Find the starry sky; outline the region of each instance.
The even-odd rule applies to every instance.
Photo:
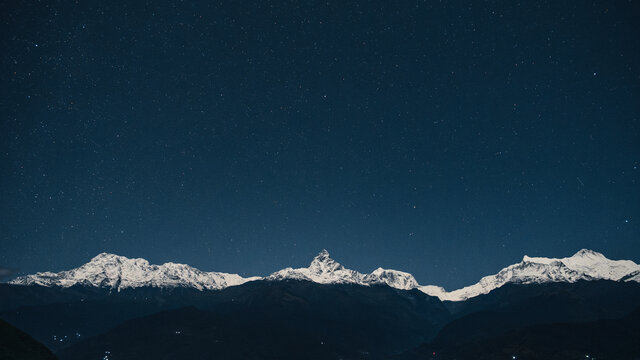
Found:
[[[348,268],[369,272],[379,266],[411,272],[420,283],[442,285],[449,289],[467,285],[529,255],[563,257],[587,247],[611,257],[640,261],[640,4],[636,1],[264,1],[90,1],[13,1],[0,4],[0,115],[0,267],[23,273],[74,268],[102,251],[149,259],[152,263],[183,262],[204,270],[263,275],[287,266],[305,266],[323,247]]]

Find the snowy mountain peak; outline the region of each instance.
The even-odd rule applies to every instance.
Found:
[[[331,258],[329,252],[326,250],[322,250],[312,261],[308,269],[315,274],[324,274],[334,272],[338,270],[344,270],[343,266]]]
[[[576,260],[580,259],[591,262],[597,262],[610,260],[600,253],[599,252],[587,249],[583,249],[572,255],[571,258],[572,259]]]
[[[420,286],[413,276],[411,274],[404,272],[395,270],[385,269],[379,267],[370,274],[366,275],[364,279],[366,283],[382,283],[395,288],[407,290],[420,287]]]
[[[103,252],[97,255],[90,260],[90,262],[102,261],[109,260],[114,260],[118,259],[122,260],[127,259],[126,257],[117,255],[115,254]]]
[[[127,258],[127,257],[111,253],[103,252],[102,252],[91,259],[90,262],[111,261],[120,261],[137,260],[141,260],[146,261],[146,260],[139,258],[138,259],[134,258]]]
[[[43,272],[16,278],[11,284],[51,286],[70,287],[76,285],[91,286],[121,290],[126,288],[149,287],[192,287],[200,290],[207,289],[219,289],[234,285],[238,285],[257,278],[244,278],[239,275],[215,272],[204,272],[184,264],[167,263],[162,265],[151,265],[147,260],[139,258],[133,259],[109,253],[101,253],[93,258],[87,263],[77,268],[57,273]]]
[[[578,257],[585,258],[583,257],[594,258],[599,258],[601,259],[606,257],[601,253],[592,250],[586,249],[582,249],[577,252],[571,257]]]
[[[601,253],[592,250],[586,249],[581,249],[573,255],[571,257],[560,259],[541,257],[530,257],[526,255],[524,256],[523,261],[529,262],[542,263],[549,263],[553,261],[559,261],[566,260],[574,262],[591,263],[597,262],[610,261]]]
[[[363,275],[353,270],[346,269],[342,265],[331,258],[328,250],[322,250],[311,262],[308,268],[300,268],[294,269],[289,267],[271,274],[265,279],[274,281],[290,279],[311,281],[324,284],[333,283],[361,283]]]
[[[87,266],[90,264],[96,266],[120,266],[126,264],[128,264],[142,267],[147,266],[151,266],[147,260],[140,258],[129,258],[122,256],[114,254],[104,252],[99,254],[94,257],[86,264],[83,266]]]
[[[326,259],[330,258],[330,253],[325,248],[318,253],[314,259],[314,260],[318,259],[323,260],[321,259]]]
[[[288,279],[312,281],[318,283],[326,284],[333,283],[346,283],[363,285],[367,286],[375,284],[385,284],[391,287],[408,290],[420,286],[411,274],[395,270],[384,269],[379,267],[370,274],[363,274],[353,270],[347,269],[339,263],[332,259],[327,251],[323,250],[314,258],[308,268],[301,268],[297,269],[289,268],[284,269],[270,275],[265,279],[275,281]]]
[[[636,270],[639,266],[632,261],[628,260],[610,260],[600,253],[589,249],[582,249],[570,257],[562,258],[531,257],[525,256],[523,261],[534,263],[559,266],[561,264],[577,272],[594,279],[604,279],[617,281],[631,272]]]
[[[629,260],[610,260],[600,253],[592,250],[582,249],[570,257],[562,258],[553,258],[524,256],[522,262],[511,265],[501,270],[497,274],[484,277],[476,284],[449,292],[443,292],[439,289],[431,287],[421,287],[423,291],[430,295],[437,296],[442,300],[460,301],[489,292],[508,283],[528,284],[552,282],[566,282],[571,283],[584,280],[638,281],[632,274],[640,271],[640,266]]]

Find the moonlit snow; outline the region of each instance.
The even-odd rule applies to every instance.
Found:
[[[72,270],[57,273],[42,272],[17,278],[9,283],[20,285],[34,285],[67,287],[78,285],[101,287],[120,290],[126,288],[149,287],[188,287],[200,290],[216,290],[256,280],[278,281],[287,280],[301,280],[324,284],[355,284],[368,286],[380,284],[403,290],[418,289],[429,295],[438,297],[442,300],[461,301],[489,292],[508,283],[530,284],[534,283],[561,282],[571,283],[581,280],[640,281],[640,266],[629,260],[609,260],[601,253],[584,249],[570,257],[564,258],[524,257],[522,262],[504,268],[496,274],[484,277],[476,284],[448,292],[442,287],[431,285],[420,285],[412,275],[401,271],[378,268],[367,275],[346,268],[331,258],[326,249],[319,253],[306,268],[284,268],[265,277],[252,277],[244,278],[239,275],[217,272],[205,272],[184,264],[168,263],[161,265],[153,265],[143,259],[132,259],[112,254],[103,253],[93,258],[90,262]]]

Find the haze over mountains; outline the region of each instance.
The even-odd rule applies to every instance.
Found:
[[[143,259],[130,259],[123,256],[105,253],[99,254],[86,264],[74,269],[57,273],[43,272],[16,278],[10,284],[70,287],[76,285],[90,286],[120,290],[130,288],[150,287],[167,288],[182,287],[203,290],[218,290],[256,280],[278,281],[285,280],[304,280],[322,284],[353,284],[369,286],[376,284],[385,284],[393,288],[406,290],[417,289],[429,295],[448,301],[461,301],[487,293],[508,283],[523,284],[533,284],[553,282],[573,283],[582,280],[640,281],[640,266],[629,260],[610,260],[600,253],[590,250],[582,249],[570,257],[561,258],[530,257],[525,255],[522,262],[504,268],[496,274],[483,277],[478,283],[457,290],[447,291],[441,287],[433,285],[420,285],[411,274],[396,270],[379,268],[368,274],[363,274],[345,267],[331,258],[327,250],[323,250],[315,257],[307,268],[286,268],[264,277],[259,276],[244,278],[239,275],[217,272],[205,272],[184,264],[168,263],[161,265],[153,265]]]

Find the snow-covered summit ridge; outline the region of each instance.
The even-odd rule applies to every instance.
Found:
[[[273,273],[264,279],[274,281],[289,279],[310,281],[323,284],[340,283],[365,285],[380,284],[385,284],[392,287],[402,289],[412,289],[418,287],[418,283],[412,275],[404,272],[379,268],[368,274],[363,274],[351,269],[347,269],[330,257],[330,255],[327,250],[322,250],[312,261],[308,268],[298,268],[296,269],[289,267]]]
[[[559,259],[554,258],[532,257],[524,256],[523,261],[542,264],[550,264],[554,262],[560,262],[572,269],[583,273],[594,278],[600,279],[619,280],[623,277],[634,271],[640,270],[640,266],[629,260],[611,260],[607,258],[602,254],[588,249],[582,249],[572,256]]]
[[[41,272],[31,275],[19,277],[9,283],[13,284],[70,287],[76,285],[100,287],[120,290],[127,288],[150,287],[189,287],[201,290],[206,289],[221,289],[229,286],[238,285],[258,278],[244,278],[238,275],[216,272],[204,272],[184,264],[179,264],[170,262],[162,265],[152,265],[147,260],[138,258],[132,259],[122,256],[106,253],[101,253],[93,258],[87,263],[77,268],[57,273],[47,272]]]
[[[531,284],[553,282],[563,282],[572,283],[582,280],[640,281],[640,266],[629,260],[610,260],[600,253],[586,249],[582,249],[572,256],[564,258],[552,258],[524,256],[522,262],[511,265],[503,269],[496,274],[484,277],[476,284],[449,292],[441,288],[430,286],[419,287],[422,291],[430,295],[438,297],[442,300],[461,301],[483,294],[487,293],[508,283]]]

